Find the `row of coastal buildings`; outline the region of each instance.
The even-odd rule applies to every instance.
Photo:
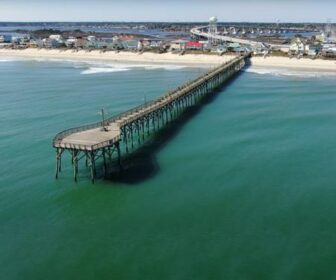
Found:
[[[140,38],[129,35],[120,35],[109,38],[98,37],[94,36],[72,37],[65,38],[60,35],[51,35],[47,38],[39,39],[34,39],[27,35],[19,36],[0,35],[0,48],[24,49],[25,48],[69,49],[82,50],[119,50],[142,51],[150,50],[154,51],[163,52],[169,51],[183,54],[186,51],[217,52],[215,53],[222,54],[229,51],[232,52],[242,52],[246,49],[241,48],[239,44],[233,43],[229,43],[213,46],[206,41],[187,40],[181,39],[175,40],[151,38]]]
[[[17,36],[0,35],[0,48],[12,48],[16,49],[33,48],[42,48],[55,49],[59,48],[80,49],[111,49],[115,50],[128,49],[136,49],[140,48],[140,44],[146,45],[149,44],[152,46],[161,46],[161,43],[157,40],[138,40],[131,36],[117,36],[110,38],[98,38],[94,36],[85,36],[75,37],[71,36],[67,38],[62,37],[62,35],[51,35],[47,38],[39,39],[31,38],[29,35]]]
[[[32,38],[28,35],[15,36],[5,35],[0,35],[0,48],[10,48],[14,49],[35,48],[60,49],[87,50],[99,50],[103,51],[108,50],[125,50],[141,52],[146,51],[166,52],[168,51],[182,54],[187,51],[211,52],[221,54],[228,52],[233,52],[240,53],[248,51],[252,51],[256,54],[264,54],[269,51],[263,48],[251,50],[237,43],[227,42],[218,43],[215,45],[211,44],[207,41],[185,40],[181,39],[177,40],[150,38],[140,38],[130,35],[120,35],[108,38],[92,36],[71,37],[65,38],[57,34],[51,35],[47,38],[38,39]],[[290,44],[276,47],[280,51],[286,53],[291,57],[301,57],[305,56],[314,57],[325,57],[336,58],[336,36],[325,36],[323,33],[311,38],[299,37],[293,38]]]
[[[336,36],[327,36],[323,33],[319,34],[321,35],[314,36],[311,38],[307,38],[301,37],[293,38],[290,44],[287,48],[281,48],[282,51],[288,53],[288,57],[301,57],[306,56],[313,57],[321,57],[336,58]]]

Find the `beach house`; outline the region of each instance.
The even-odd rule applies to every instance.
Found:
[[[74,37],[70,36],[66,41],[65,39],[65,44],[67,48],[73,48],[77,39]]]
[[[8,35],[0,35],[0,43],[10,43],[12,39],[12,36]]]
[[[58,48],[64,46],[65,46],[65,41],[61,35],[50,35],[49,38],[46,38],[42,40],[44,48]]]
[[[139,40],[135,39],[123,39],[122,41],[121,39],[122,47],[127,50],[131,50],[135,51],[138,50],[139,42]]]
[[[325,57],[335,58],[336,56],[336,45],[334,44],[324,44],[322,50],[321,54]]]
[[[185,46],[185,49],[188,50],[203,50],[203,48],[204,44],[198,41],[188,41]]]
[[[11,39],[12,47],[16,49],[26,48],[27,47],[30,40],[31,39],[29,35],[16,35],[18,36],[13,36]]]
[[[189,41],[185,40],[179,39],[181,40],[175,40],[170,42],[170,45],[169,50],[173,52],[176,51],[180,52],[181,51],[185,50],[186,43]]]
[[[0,48],[6,48],[11,46],[12,45],[11,42],[11,36],[7,35],[0,35]]]
[[[306,46],[306,52],[305,52],[308,56],[315,57],[320,53],[322,49],[322,45],[320,43],[316,42],[312,42],[311,44],[307,45]]]
[[[96,37],[94,36],[88,36],[86,42],[85,47],[83,48],[88,49],[94,49],[98,48],[98,42]]]
[[[297,38],[293,39],[290,45],[289,50],[289,54],[290,56],[295,55],[302,55],[304,54],[306,50],[305,43],[300,38]]]
[[[87,44],[87,38],[83,37],[79,36],[81,37],[76,37],[76,39],[74,43],[74,47],[77,49],[84,49]]]

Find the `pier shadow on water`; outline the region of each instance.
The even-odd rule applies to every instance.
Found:
[[[133,151],[130,148],[130,153],[127,155],[123,153],[122,160],[123,171],[120,171],[115,163],[109,167],[110,172],[105,178],[105,180],[115,183],[122,183],[130,185],[135,185],[154,177],[160,170],[160,167],[157,160],[157,154],[182,130],[185,124],[200,113],[204,106],[209,105],[214,102],[220,93],[221,93],[243,73],[239,72],[224,85],[216,90],[216,91],[206,96],[195,105],[189,107],[175,119],[162,128],[154,134],[152,133],[150,137],[146,141]],[[100,165],[97,169],[101,169]]]

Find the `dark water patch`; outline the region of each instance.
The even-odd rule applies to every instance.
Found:
[[[175,138],[180,133],[184,126],[194,118],[196,118],[202,110],[204,106],[209,106],[214,102],[219,94],[225,94],[225,89],[238,79],[241,72],[235,75],[223,85],[202,98],[198,103],[187,108],[175,119],[157,132],[143,145],[128,155],[127,154],[122,157],[122,170],[115,166],[109,166],[109,174],[103,178],[113,183],[121,183],[133,185],[139,184],[139,183],[152,178],[161,170],[157,160],[157,154]],[[97,167],[102,169],[102,164]],[[198,141],[198,138],[193,140]]]

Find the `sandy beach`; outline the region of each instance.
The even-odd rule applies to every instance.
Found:
[[[114,62],[151,63],[180,64],[193,66],[194,65],[217,65],[228,61],[232,59],[233,55],[225,55],[221,56],[201,54],[189,54],[181,55],[169,53],[159,54],[151,53],[147,52],[142,54],[129,52],[118,52],[110,51],[106,52],[94,51],[89,52],[85,51],[58,50],[36,49],[32,49],[16,50],[0,49],[0,57],[7,58],[25,58],[29,59],[33,58],[79,60],[90,60]],[[314,60],[306,58],[300,59],[284,57],[273,57],[271,56],[266,58],[260,57],[253,57],[251,60],[251,65],[259,68],[283,68],[302,71],[313,71],[336,72],[336,61],[318,59]]]
[[[266,58],[260,57],[253,57],[251,60],[251,65],[260,68],[284,68],[292,70],[305,71],[315,71],[332,72],[336,72],[336,60],[329,60],[317,59],[313,60],[308,58],[296,59],[297,58],[281,57],[271,56]]]
[[[146,52],[141,54],[130,52],[124,52],[106,51],[108,52],[93,51],[89,52],[85,51],[59,50],[37,49],[31,49],[17,50],[0,49],[0,57],[5,57],[35,58],[65,59],[78,60],[91,60],[123,62],[154,63],[184,64],[191,65],[213,65],[225,63],[234,57],[230,55],[223,56],[211,55],[201,55],[189,54],[183,55],[168,53],[159,54]]]

